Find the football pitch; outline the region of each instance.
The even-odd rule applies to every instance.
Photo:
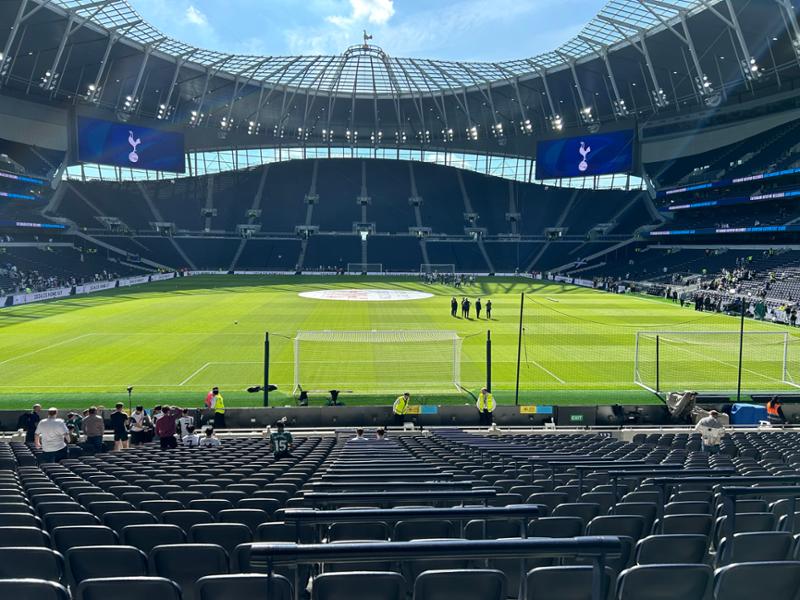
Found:
[[[463,288],[425,284],[414,278],[358,277],[199,276],[183,278],[102,293],[0,310],[0,408],[21,409],[34,402],[68,408],[128,402],[127,386],[133,386],[133,403],[200,407],[208,388],[220,386],[228,406],[260,406],[261,394],[248,394],[245,388],[263,383],[264,332],[270,332],[270,381],[280,389],[269,396],[273,405],[294,405],[294,338],[298,331],[454,331],[461,338],[460,385],[475,394],[485,381],[487,329],[492,333],[492,390],[500,403],[514,403],[519,351],[519,400],[521,404],[659,403],[658,397],[634,383],[637,332],[644,332],[638,353],[640,377],[653,387],[655,380],[655,337],[659,337],[660,390],[696,388],[702,391],[735,391],[737,383],[739,318],[695,311],[657,298],[615,294],[527,279],[483,278]],[[343,382],[341,400],[347,404],[386,404],[407,389],[417,403],[460,404],[473,401],[467,392],[458,390],[445,372],[439,389],[415,385],[419,357],[405,356],[397,344],[375,344],[374,364],[354,368],[359,380]],[[742,390],[751,391],[792,391],[791,377],[800,361],[799,339],[784,326],[746,320],[746,331],[774,334],[744,337]],[[432,296],[421,299],[364,302],[300,297],[301,292],[351,290],[422,291]],[[313,359],[300,365],[312,380],[315,368],[336,370],[349,358],[349,353],[335,342],[315,347]],[[492,300],[492,320],[450,317],[450,297]],[[311,386],[311,404],[323,404],[326,394]],[[679,332],[715,332],[719,335],[686,335]],[[521,304],[523,314],[521,344],[519,333]]]

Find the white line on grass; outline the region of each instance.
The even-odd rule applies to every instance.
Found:
[[[536,361],[529,358],[527,361],[542,370],[555,379],[561,384],[566,384],[566,382],[552,372]]]
[[[208,362],[199,368],[188,377],[182,381],[182,382],[177,385],[182,386],[185,384],[202,371],[210,365],[213,363]]]
[[[77,341],[88,336],[95,335],[91,333],[87,333],[73,338],[49,345],[45,347],[32,351],[15,356],[0,362],[0,366],[16,360],[42,352],[59,346]]]
[[[675,348],[704,359],[713,361],[730,368],[737,369],[737,365],[718,359],[709,356],[705,356],[697,352],[684,347],[677,341],[667,338],[662,338],[663,339],[676,345]],[[784,381],[752,370],[742,366],[742,370],[772,382],[784,383]]]

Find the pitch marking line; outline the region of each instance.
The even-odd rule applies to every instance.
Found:
[[[207,362],[180,383],[179,386],[183,386],[185,384],[189,381],[206,368],[212,364],[213,363]]]
[[[674,347],[685,352],[720,364],[733,369],[737,369],[738,366],[713,357],[706,357],[688,348],[682,346],[675,340],[668,338],[661,338],[665,340],[677,345]],[[742,370],[761,378],[773,382],[784,383],[784,381],[752,370],[742,366]]]
[[[77,341],[88,336],[95,335],[91,333],[87,333],[61,342],[55,343],[39,349],[15,356],[0,362],[0,366],[16,360],[30,356],[59,346]]]
[[[528,361],[552,377],[560,383],[565,386],[566,382],[552,372],[536,361],[532,359]]]

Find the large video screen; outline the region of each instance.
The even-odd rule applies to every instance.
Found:
[[[631,172],[633,164],[634,130],[622,130],[608,133],[590,134],[583,136],[542,141],[537,144],[536,169],[536,180],[578,177]]]
[[[114,122],[80,116],[77,120],[77,137],[78,161],[83,162],[94,163],[140,169],[181,173],[185,172],[184,138],[182,134],[133,125],[129,123]]]

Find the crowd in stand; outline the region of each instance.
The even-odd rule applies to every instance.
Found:
[[[24,271],[11,263],[0,264],[0,275],[5,275],[8,280],[9,289],[0,289],[0,296],[19,293],[33,293],[47,290],[86,284],[92,282],[107,281],[119,278],[119,274],[104,270],[91,276],[83,277],[48,274],[42,273],[37,270]]]

